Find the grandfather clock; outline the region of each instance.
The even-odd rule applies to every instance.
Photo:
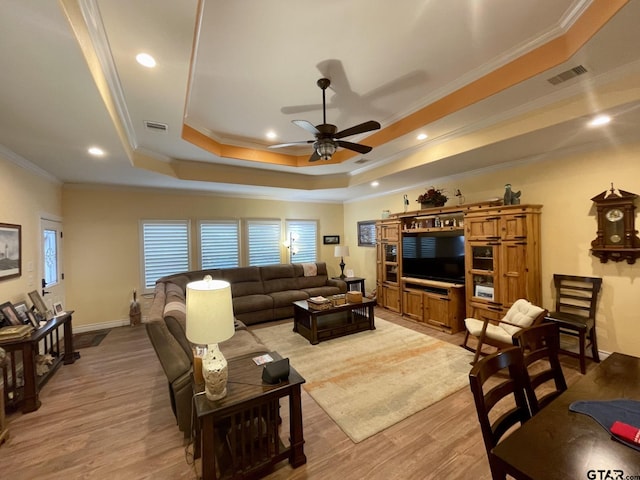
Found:
[[[636,259],[640,256],[640,240],[637,236],[638,232],[635,228],[635,207],[634,202],[638,195],[621,190],[617,193],[612,184],[610,190],[605,191],[591,199],[595,204],[598,225],[597,236],[591,243],[591,253],[600,259],[601,263],[605,263],[609,260],[617,262],[624,260],[629,264],[634,264]]]

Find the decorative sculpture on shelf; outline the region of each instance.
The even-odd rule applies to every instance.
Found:
[[[505,184],[505,191],[503,199],[503,205],[519,205],[520,201],[521,191],[513,192],[511,188],[511,184]]]

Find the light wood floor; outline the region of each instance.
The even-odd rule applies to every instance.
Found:
[[[80,350],[82,358],[73,365],[62,365],[41,392],[42,408],[30,414],[13,413],[8,416],[10,438],[0,449],[0,479],[24,480],[69,479],[196,479],[197,475],[188,459],[187,449],[170,408],[166,379],[143,326],[114,328],[99,346]],[[470,390],[463,390],[358,444],[354,444],[303,389],[303,406],[306,464],[294,470],[284,461],[267,479],[444,479],[491,479]],[[377,316],[456,344],[462,343],[463,334],[447,335],[378,308]],[[568,384],[579,376],[576,359],[568,359],[563,365]]]

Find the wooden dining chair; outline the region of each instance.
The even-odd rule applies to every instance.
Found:
[[[493,479],[505,480],[505,474],[493,458],[492,450],[498,443],[504,434],[517,424],[521,425],[531,418],[529,407],[527,401],[527,396],[532,394],[525,368],[522,350],[518,347],[511,347],[487,356],[476,363],[469,374],[470,387],[473,395],[477,413]],[[497,374],[502,371],[506,371],[507,376]],[[492,422],[491,418],[498,417]],[[495,406],[496,410],[492,412]]]
[[[559,329],[557,324],[551,323],[546,323],[521,330],[514,335],[514,344],[523,349],[524,363],[528,373],[532,395],[528,398],[531,412],[533,416],[568,388],[567,386],[558,356],[559,348]]]
[[[578,337],[579,341],[579,353],[560,348],[561,353],[579,357],[581,374],[586,374],[586,339],[590,340],[592,357],[595,362],[599,363],[599,358],[596,333],[596,323],[595,319],[598,294],[602,284],[602,278],[558,274],[554,274],[555,298],[555,310],[549,313],[546,319],[559,325],[560,333]]]

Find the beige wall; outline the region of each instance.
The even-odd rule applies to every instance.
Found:
[[[522,203],[543,204],[541,228],[542,264],[542,287],[544,308],[553,308],[552,274],[561,273],[603,277],[603,288],[599,301],[597,321],[599,348],[604,351],[618,351],[640,357],[640,260],[634,265],[610,262],[603,264],[589,253],[590,243],[595,237],[597,226],[591,198],[609,188],[612,181],[617,188],[640,194],[640,143],[623,148],[608,148],[585,153],[576,153],[539,162],[522,164],[499,170],[461,177],[455,181],[439,182],[435,185],[452,192],[457,188],[461,189],[467,203],[477,202],[493,197],[502,197],[505,183],[511,183],[514,191],[522,190]],[[407,193],[410,200],[409,210],[417,208],[415,200],[424,189],[418,188],[380,198],[345,204],[345,231],[347,243],[356,246],[355,227],[356,221],[380,218],[382,210],[390,209],[392,213],[403,211],[402,194]],[[367,289],[373,289],[375,280],[375,250],[355,247],[351,248],[352,255],[347,268],[354,268],[357,274],[366,277]],[[456,205],[457,198],[449,198],[447,205]],[[425,179],[424,186],[429,187],[433,182]]]
[[[0,184],[3,200],[0,204],[0,222],[21,224],[23,229],[23,276],[17,279],[0,282],[0,301],[20,302],[31,288],[26,265],[38,263],[40,214],[46,213],[64,217],[65,241],[66,305],[75,309],[74,324],[80,329],[99,324],[122,324],[128,322],[128,309],[133,289],[140,289],[139,220],[145,218],[170,219],[191,218],[193,233],[198,219],[227,218],[263,218],[320,219],[320,235],[340,235],[343,244],[350,246],[351,255],[345,259],[346,269],[353,269],[356,275],[365,277],[367,291],[375,287],[375,248],[357,247],[357,221],[378,219],[385,208],[397,213],[403,210],[402,194],[408,194],[411,210],[417,207],[415,199],[423,190],[422,186],[391,195],[338,205],[241,199],[177,193],[96,188],[60,187],[55,183],[0,158]],[[543,307],[552,308],[552,274],[557,273],[600,276],[605,280],[598,310],[598,332],[601,351],[620,351],[640,356],[640,337],[637,314],[640,309],[640,264],[612,263],[602,264],[589,253],[590,241],[595,238],[596,224],[591,198],[609,187],[610,182],[627,191],[640,193],[640,143],[622,149],[610,148],[571,154],[534,163],[527,163],[437,182],[435,186],[445,188],[449,193],[459,187],[469,203],[502,196],[505,183],[511,183],[515,191],[522,190],[522,203],[542,203],[542,269]],[[333,257],[333,247],[322,246],[320,254],[334,276],[339,273],[338,260]],[[434,181],[424,180],[424,188],[432,185]],[[447,205],[456,204],[454,196]]]
[[[63,193],[64,226],[65,230],[66,303],[75,309],[74,326],[85,327],[97,324],[128,325],[129,306],[134,288],[141,292],[139,220],[144,219],[189,219],[191,223],[191,237],[192,251],[196,253],[197,221],[206,219],[249,218],[292,219],[318,219],[319,223],[320,260],[326,261],[331,275],[338,275],[339,269],[333,255],[333,246],[322,246],[322,235],[343,235],[343,206],[338,204],[322,204],[243,199],[179,193],[120,189],[65,187]],[[149,299],[144,297],[141,301],[144,315]],[[192,259],[192,268],[198,268],[195,255]]]
[[[15,303],[25,300],[30,307],[30,302],[27,298],[27,292],[38,288],[40,280],[38,271],[40,242],[40,216],[46,216],[60,218],[62,214],[61,203],[61,185],[45,176],[32,172],[8,160],[0,154],[0,223],[16,224],[21,225],[22,243],[22,275],[16,278],[0,281],[0,303],[8,301]]]

